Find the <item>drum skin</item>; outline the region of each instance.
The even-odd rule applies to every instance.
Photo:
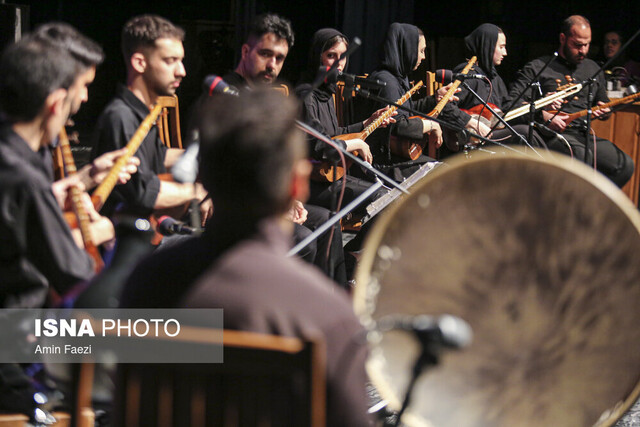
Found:
[[[394,409],[398,410],[420,347],[410,332],[375,332],[375,322],[386,315],[451,314],[466,320],[473,330],[473,342],[466,349],[443,352],[439,364],[423,373],[416,385],[406,419],[408,424],[442,426],[611,426],[637,399],[640,370],[640,214],[622,192],[600,174],[568,157],[548,154],[541,158],[511,152],[487,156],[476,156],[471,160],[453,159],[449,167],[441,167],[412,188],[412,194],[390,208],[371,231],[357,273],[357,285],[354,295],[354,308],[370,332],[371,352],[367,369],[375,386]]]

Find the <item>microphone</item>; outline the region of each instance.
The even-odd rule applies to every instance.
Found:
[[[336,83],[337,81],[341,81],[349,83],[353,83],[365,86],[385,87],[387,83],[376,79],[370,79],[347,73],[325,66],[321,66],[318,72],[318,76],[324,79],[324,83]]]
[[[486,76],[481,74],[470,74],[454,73],[450,70],[442,69],[435,70],[436,82],[446,85],[450,83],[455,80],[478,79],[486,79]]]
[[[340,56],[339,61],[345,58],[347,58],[356,50],[362,45],[360,38],[356,37],[354,37],[353,41],[350,43],[346,51]]]
[[[386,331],[397,329],[413,332],[423,343],[443,345],[444,346],[454,348],[463,348],[471,344],[473,334],[471,328],[467,322],[460,318],[452,315],[443,315],[436,317],[425,315],[410,316],[404,315],[392,315],[381,319],[378,323],[380,331]]]
[[[208,93],[208,96],[211,96],[215,93],[222,93],[228,95],[235,96],[239,96],[239,92],[237,88],[228,84],[219,76],[213,74],[207,76],[203,81],[203,90]]]
[[[157,232],[164,236],[168,236],[177,234],[180,235],[191,235],[196,234],[196,229],[186,224],[171,217],[165,215],[158,219],[158,223],[156,228]]]

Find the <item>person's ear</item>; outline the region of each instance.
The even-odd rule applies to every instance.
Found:
[[[244,60],[248,55],[251,48],[247,43],[246,43],[242,45],[241,50],[241,59]]]
[[[312,167],[311,163],[305,159],[297,160],[292,169],[292,175],[289,194],[290,193],[290,198],[304,202],[309,198],[309,178]]]
[[[147,65],[146,57],[145,57],[143,53],[139,52],[135,52],[130,58],[130,66],[131,66],[133,70],[140,74],[143,74],[146,69]]]
[[[65,104],[68,94],[68,90],[61,88],[59,88],[50,93],[47,97],[45,101],[45,106],[46,110],[49,115],[60,114],[63,112]]]
[[[564,33],[560,33],[559,38],[560,45],[564,45],[566,41],[566,35]]]

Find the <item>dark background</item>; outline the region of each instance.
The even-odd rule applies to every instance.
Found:
[[[640,0],[613,0],[594,2],[572,0],[558,1],[523,1],[445,2],[410,0],[328,0],[323,2],[298,0],[255,0],[245,1],[181,0],[128,1],[84,0],[20,0],[29,10],[28,25],[32,28],[42,23],[57,20],[68,22],[103,46],[107,55],[105,63],[99,67],[96,79],[90,90],[90,100],[75,117],[84,143],[101,110],[113,95],[116,83],[124,80],[124,64],[119,51],[119,33],[125,21],[136,14],[151,13],[162,15],[185,29],[187,34],[185,42],[187,76],[178,91],[183,115],[199,92],[202,80],[208,73],[223,74],[234,67],[247,23],[256,14],[269,11],[288,17],[292,22],[297,40],[286,61],[280,77],[295,84],[306,63],[309,41],[316,30],[323,27],[336,27],[350,37],[359,36],[364,44],[350,59],[349,71],[358,74],[372,71],[377,62],[379,46],[390,23],[395,21],[412,23],[423,29],[429,42],[428,58],[419,74],[428,69],[451,68],[464,60],[465,55],[462,38],[483,22],[491,22],[503,28],[507,36],[508,56],[498,70],[508,84],[518,69],[530,59],[556,50],[560,21],[569,15],[579,13],[590,19],[593,31],[592,56],[599,50],[604,31],[620,29],[629,37],[640,28]],[[635,41],[629,53],[630,58],[640,59],[640,42]]]

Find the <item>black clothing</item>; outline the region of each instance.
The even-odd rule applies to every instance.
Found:
[[[51,190],[50,167],[40,154],[33,151],[22,138],[15,133],[9,124],[1,124],[0,129],[0,203],[0,307],[11,308],[38,308],[44,306],[49,286],[62,295],[78,282],[85,280],[93,275],[93,263],[88,254],[77,246],[72,236],[71,231]]]
[[[498,73],[494,64],[494,54],[500,32],[500,28],[492,24],[485,23],[478,27],[464,39],[469,58],[476,55],[477,63],[469,70],[469,74],[480,74],[485,76],[489,81],[477,79],[469,79],[464,82],[484,100],[489,103],[494,104],[492,108],[502,111],[509,107],[511,103],[507,87],[503,80]],[[449,108],[440,115],[442,119],[464,128],[472,117],[464,110],[468,110],[482,103],[463,85],[460,86],[461,91],[456,94],[459,100],[449,103],[455,108]],[[513,135],[509,129],[500,129],[492,132],[491,139],[498,141],[503,144],[524,144],[518,136]],[[516,120],[509,122],[516,132],[528,139],[528,126],[522,124],[518,125]],[[528,142],[535,147],[545,146],[541,136],[534,129],[533,140]],[[464,62],[455,67],[453,73],[459,73],[464,69],[468,62]],[[449,140],[446,145],[451,146]],[[451,137],[450,133],[446,136]]]
[[[370,78],[385,82],[386,86],[381,88],[377,94],[386,99],[395,102],[411,89],[408,75],[413,69],[417,62],[419,35],[418,28],[409,24],[392,23],[390,27],[385,41],[382,48],[381,66],[369,76]],[[390,170],[387,166],[400,163],[406,165],[412,163],[391,154],[389,150],[389,140],[391,135],[406,139],[419,140],[423,138],[423,125],[421,119],[409,119],[411,114],[398,108],[398,113],[394,117],[397,122],[386,128],[376,130],[367,140],[370,146],[374,159],[374,163],[385,171]],[[409,99],[402,105],[424,113],[431,112],[437,103],[434,97],[426,97],[418,100]],[[358,102],[357,109],[362,117],[368,117],[376,110],[387,104],[367,100]],[[418,163],[431,160],[423,156]]]
[[[134,212],[139,215],[148,216],[153,210],[160,188],[160,181],[157,175],[166,172],[164,161],[167,149],[160,139],[157,128],[154,124],[135,154],[141,160],[137,171],[125,185],[117,185],[102,211],[106,216],[110,216],[117,204],[123,203],[126,210]],[[95,130],[92,154],[92,159],[104,153],[119,149],[126,145],[140,125],[150,112],[146,105],[124,86],[119,86],[115,97],[107,106],[99,118]]]
[[[336,91],[336,84],[323,83],[317,88],[312,90],[312,84],[302,84],[296,88],[296,93],[302,102],[303,110],[303,120],[313,128],[330,138],[340,135],[362,131],[364,127],[362,122],[343,127],[339,126],[333,97]],[[314,34],[310,51],[308,69],[308,76],[313,77],[321,65],[321,54],[332,47],[327,45],[329,40],[337,36],[347,39],[343,34],[332,28],[323,28]],[[342,185],[342,180],[333,183],[310,181],[310,196],[308,202],[334,211],[336,208],[335,204]],[[306,135],[309,147],[309,156],[314,160],[319,161],[326,160],[337,164],[339,160],[339,154],[335,149],[319,139]],[[350,202],[367,190],[372,183],[346,174],[344,178],[346,181],[344,198],[342,206]],[[385,191],[378,190],[355,210],[363,214],[367,204],[384,195]],[[333,139],[339,146],[346,150],[346,143],[339,139]]]
[[[597,137],[595,146],[597,163],[596,168],[621,188],[632,176],[634,167],[632,159],[610,141]],[[573,64],[561,57],[559,57],[547,67],[539,78],[543,93],[554,92],[557,87],[556,79],[560,79],[562,84],[566,83],[564,75],[569,75],[577,82],[582,82],[592,77],[599,68],[595,62],[589,59],[584,59],[580,64]],[[510,97],[516,97],[542,68],[550,57],[542,57],[532,61],[519,71],[517,79],[510,88]],[[578,126],[582,119],[573,121],[562,134],[571,146],[574,157],[580,161],[584,161],[585,143],[585,132]],[[587,109],[588,105],[588,88],[584,87],[575,97],[568,98],[568,102],[561,107],[563,112],[572,113]],[[604,78],[602,73],[598,73],[593,85],[594,105],[598,101],[608,102]],[[565,143],[549,139],[549,148],[567,154],[569,150]],[[593,140],[590,144],[591,148],[586,160],[587,164],[593,164]],[[529,100],[531,92],[527,91],[522,99]]]

